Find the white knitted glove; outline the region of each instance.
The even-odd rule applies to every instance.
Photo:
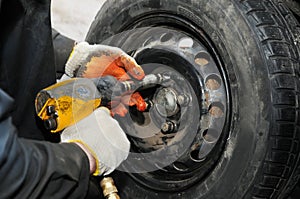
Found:
[[[92,154],[96,160],[97,164],[97,168],[94,175],[107,175],[114,171],[128,156],[130,148],[130,143],[127,138],[124,132],[121,128],[116,120],[111,117],[108,109],[104,108],[100,108],[95,110],[91,115],[80,121],[74,125],[67,128],[62,132],[61,138],[62,142],[78,142],[87,147]]]
[[[129,74],[136,79],[140,80],[144,78],[145,74],[142,68],[138,65],[134,59],[119,48],[103,45],[90,45],[86,42],[81,42],[76,45],[73,50],[66,64],[65,73],[70,77],[98,78],[99,77],[108,75],[113,76],[119,80],[126,80],[130,79]]]

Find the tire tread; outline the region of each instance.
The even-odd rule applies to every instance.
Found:
[[[270,146],[266,156],[263,168],[263,174],[254,188],[253,193],[253,198],[277,198],[280,191],[288,194],[298,181],[300,176],[299,159],[299,44],[296,39],[300,33],[300,27],[296,20],[286,7],[282,1],[276,0],[266,0],[258,2],[254,0],[241,1],[242,9],[245,13],[251,26],[257,30],[258,39],[262,46],[267,59],[267,63],[272,91],[273,118],[275,125],[271,131],[270,138]],[[287,195],[281,196],[279,197],[286,197]]]

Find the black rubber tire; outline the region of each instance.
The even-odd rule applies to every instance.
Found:
[[[292,11],[293,13],[294,11],[295,15],[297,15],[297,17],[300,17],[300,2],[295,0],[286,0],[284,1],[286,4]]]
[[[182,192],[162,192],[154,191],[139,184],[122,172],[114,176],[122,198],[201,198],[210,199],[224,198],[228,199],[253,198],[285,198],[297,182],[299,178],[299,152],[300,148],[299,141],[300,134],[299,129],[300,118],[299,105],[299,60],[299,44],[300,26],[294,17],[281,1],[261,0],[263,1],[251,0],[236,1],[232,0],[140,0],[108,0],[99,12],[95,19],[88,34],[87,41],[91,43],[100,43],[105,39],[128,28],[139,19],[148,14],[152,15],[166,13],[189,21],[206,33],[214,44],[223,62],[229,81],[232,104],[232,119],[230,131],[230,136],[217,165],[206,178]]]

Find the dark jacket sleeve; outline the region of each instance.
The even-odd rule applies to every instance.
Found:
[[[44,142],[34,141],[18,138],[16,130],[12,123],[11,117],[9,117],[12,99],[0,89],[0,180],[0,198],[84,198],[88,190],[89,178],[89,163],[87,158],[83,151],[75,144],[55,144]]]
[[[41,121],[37,119],[34,106],[34,101],[37,94],[40,90],[55,83],[56,79],[54,56],[51,33],[50,8],[50,0],[0,0],[0,25],[1,29],[0,34],[0,88],[10,95],[14,100],[14,107],[11,114],[13,123],[18,130],[19,137],[40,140],[58,141],[58,136],[49,136],[50,134],[44,131],[43,125]]]

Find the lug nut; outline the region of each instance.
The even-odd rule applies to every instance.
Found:
[[[172,74],[169,72],[165,72],[162,74],[162,78],[164,82],[165,82],[172,79],[171,76],[172,78]]]
[[[187,106],[190,102],[190,100],[189,96],[185,95],[187,94],[184,94],[180,95],[177,97],[177,101],[179,105],[183,106]]]
[[[175,132],[176,130],[177,132],[177,125],[174,123],[170,121],[167,122],[164,123],[164,125],[163,123],[161,129],[162,133],[166,134],[170,134]]]

